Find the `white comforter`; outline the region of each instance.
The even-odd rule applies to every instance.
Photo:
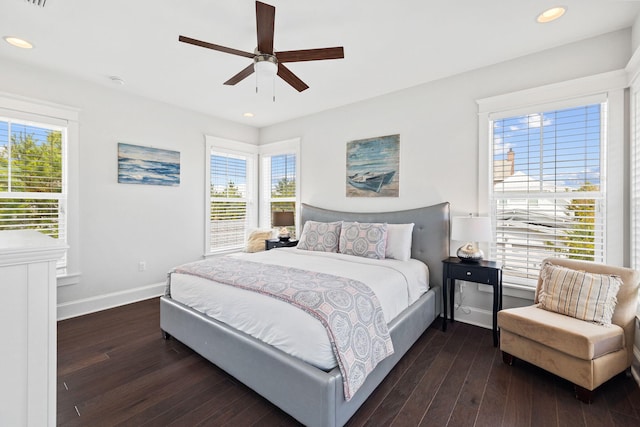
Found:
[[[283,351],[322,369],[329,370],[337,365],[326,330],[320,322],[304,311],[277,299],[194,276],[173,273],[171,280],[171,297],[175,300],[278,348]],[[293,248],[281,248],[252,254],[237,254],[254,261],[287,266],[351,278],[367,284],[374,292],[380,301],[387,324],[428,289],[428,271],[425,264],[417,260],[399,261],[390,259],[376,260],[341,254],[306,251]]]

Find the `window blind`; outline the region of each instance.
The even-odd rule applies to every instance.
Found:
[[[535,286],[542,260],[549,256],[604,262],[606,221],[604,183],[604,121],[606,113],[606,102],[576,107],[514,116],[491,121],[492,161],[492,188],[490,192],[491,212],[495,237],[491,250],[492,257],[502,262],[505,283]]]
[[[212,151],[210,156],[210,229],[209,252],[243,248],[248,225],[248,211],[249,207],[248,186],[251,182],[251,171],[249,165],[250,159],[246,156],[221,152]]]
[[[66,242],[67,235],[66,218],[66,208],[67,198],[64,167],[66,136],[66,129],[45,124],[21,121],[0,116],[0,230],[22,230],[27,229],[36,230],[52,237]],[[63,274],[66,267],[66,256],[58,262],[58,274]]]

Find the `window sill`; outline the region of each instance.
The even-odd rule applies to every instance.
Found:
[[[503,283],[503,296],[507,296],[512,297],[533,301],[535,296],[535,288],[520,285],[516,285],[507,283]],[[493,287],[488,285],[478,284],[478,291],[483,292],[493,293]]]

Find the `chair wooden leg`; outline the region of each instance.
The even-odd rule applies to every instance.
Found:
[[[576,385],[574,385],[575,395],[578,400],[582,402],[587,404],[591,404],[593,400],[594,391],[586,389],[580,386]]]
[[[513,365],[515,358],[514,356],[506,352],[502,351],[502,354],[503,362],[508,365],[511,366]]]

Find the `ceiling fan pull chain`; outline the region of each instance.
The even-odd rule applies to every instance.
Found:
[[[276,86],[275,81],[275,75],[272,80],[273,87],[272,92],[272,100],[275,104],[276,99],[275,90]]]

